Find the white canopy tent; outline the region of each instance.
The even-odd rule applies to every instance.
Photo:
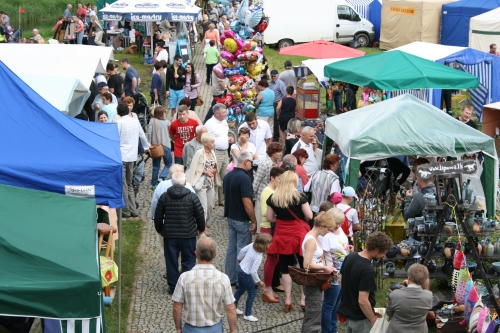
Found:
[[[390,50],[391,51],[399,50],[428,60],[435,61],[445,58],[450,55],[464,50],[467,47],[448,46],[425,42],[421,42],[417,41],[412,43],[401,46],[394,49]]]
[[[105,74],[107,62],[114,59],[112,48],[104,47],[92,47],[87,45],[45,44],[9,44],[0,44],[0,61],[2,62],[46,100],[59,110],[71,116],[78,114],[82,109],[83,105],[90,94],[88,89],[95,73]]]
[[[305,60],[301,62],[301,66],[307,67],[316,77],[320,83],[328,85],[329,79],[325,77],[324,76],[324,68],[325,66],[338,61],[344,60],[347,58],[329,58],[327,59],[311,59]]]
[[[493,43],[500,45],[500,7],[495,9],[487,12],[477,16],[473,16],[470,20],[469,37],[469,47],[486,52],[489,52],[489,45]]]
[[[120,21],[123,19],[133,22],[143,22],[151,24],[153,22],[159,22],[167,19],[172,22],[180,22],[193,23],[201,20],[202,9],[194,4],[194,1],[176,0],[163,1],[161,0],[151,0],[147,3],[142,0],[123,0],[109,5],[103,8],[99,12],[100,18],[105,21]],[[153,32],[150,27],[151,39],[153,41]],[[152,58],[154,50],[150,49]]]
[[[96,73],[105,74],[107,62],[114,59],[112,48],[106,47],[94,47],[86,45],[64,44],[24,44],[4,43],[0,45],[0,60],[16,74],[43,75],[61,77],[78,78],[85,87],[90,87],[91,81]]]
[[[56,108],[56,109],[73,117],[80,113],[90,93],[89,89],[83,85],[79,79],[75,78],[40,75],[21,74],[17,75],[36,92]]]

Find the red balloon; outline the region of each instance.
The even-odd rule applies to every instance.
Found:
[[[244,76],[240,75],[235,75],[230,78],[234,85],[239,84],[241,87],[247,80],[248,82],[248,78]]]
[[[229,108],[230,107],[233,105],[234,105],[235,98],[234,95],[230,94],[227,94],[227,95],[221,98],[215,97],[217,103],[221,103],[225,105],[225,106]]]

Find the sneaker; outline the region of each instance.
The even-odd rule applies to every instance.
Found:
[[[155,190],[157,186],[151,186],[151,189],[154,190]]]
[[[245,313],[244,312],[238,309],[236,309],[236,313],[237,315],[241,315]]]
[[[258,319],[252,315],[248,315],[250,316],[244,316],[244,319],[249,321],[254,322],[258,321]]]

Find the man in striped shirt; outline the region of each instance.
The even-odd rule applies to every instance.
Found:
[[[174,302],[173,311],[174,320],[177,333],[202,332],[223,332],[222,319],[224,306],[226,311],[230,329],[230,333],[236,333],[236,308],[233,301],[235,301],[231,287],[229,277],[215,268],[212,263],[216,255],[217,246],[214,240],[206,237],[202,237],[197,242],[195,254],[197,258],[197,265],[191,270],[181,274],[172,297]],[[183,309],[186,311],[184,328],[182,326],[182,313]]]

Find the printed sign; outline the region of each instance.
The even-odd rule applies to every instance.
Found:
[[[414,16],[415,14],[415,8],[413,7],[394,6],[393,6],[390,6],[390,11],[391,13],[409,15]]]
[[[112,4],[111,3],[111,8],[124,8],[128,6],[129,5],[125,2],[116,2]]]
[[[121,14],[111,14],[101,13],[101,19],[107,21],[121,21],[123,18]]]
[[[175,2],[170,2],[165,5],[169,8],[181,9],[185,9],[187,7],[184,4]]]
[[[69,196],[81,197],[90,198],[94,198],[95,196],[95,187],[94,185],[88,186],[66,185],[65,188],[65,194]]]
[[[138,8],[158,8],[159,6],[159,4],[148,3],[147,2],[140,4],[136,4],[135,7]]]
[[[152,14],[131,14],[130,16],[130,20],[133,21],[159,21],[163,20],[162,15],[160,14],[154,14],[150,13]]]
[[[188,14],[176,14],[172,13],[171,15],[169,12],[169,17],[171,21],[192,22],[195,22],[197,17],[196,15]]]
[[[475,160],[459,160],[455,161],[450,161],[439,163],[434,163],[419,165],[417,168],[417,179],[424,180],[430,179],[434,176],[438,175],[445,176],[453,176],[461,174],[474,174],[477,170],[477,166]]]

